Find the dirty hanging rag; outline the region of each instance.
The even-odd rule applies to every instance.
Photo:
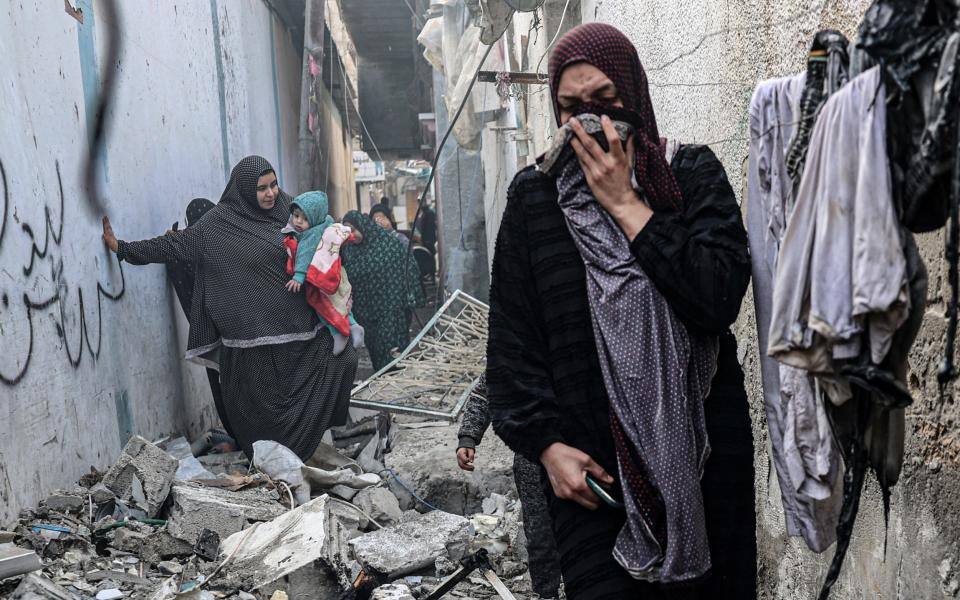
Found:
[[[615,222],[595,200],[569,142],[572,132],[565,126],[557,143],[539,168],[557,179],[560,207],[586,267],[588,295],[603,377],[612,407],[611,417],[628,519],[614,547],[614,557],[634,578],[669,583],[691,580],[706,574],[711,566],[700,481],[709,448],[702,406],[716,369],[717,339],[690,335],[636,261],[627,240]],[[599,118],[593,115],[578,116],[586,131],[605,144]],[[623,141],[632,133],[632,127],[624,122],[614,121]]]

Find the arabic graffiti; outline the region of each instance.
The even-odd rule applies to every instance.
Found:
[[[0,288],[0,316],[11,319],[14,311],[20,310],[24,316],[26,340],[11,340],[4,336],[4,358],[0,363],[0,383],[7,386],[15,386],[22,382],[28,373],[38,345],[38,329],[41,325],[38,315],[45,311],[51,312],[57,336],[70,366],[75,369],[79,368],[83,360],[85,348],[94,361],[99,357],[103,339],[103,301],[118,302],[126,292],[122,266],[118,260],[119,289],[113,292],[95,277],[96,326],[92,328],[89,323],[83,287],[89,283],[71,284],[69,276],[77,276],[83,269],[65,270],[65,259],[71,262],[72,256],[64,251],[63,244],[67,220],[65,216],[66,203],[59,160],[56,165],[59,206],[53,208],[48,204],[44,205],[44,221],[42,231],[37,231],[27,222],[20,223],[22,237],[15,239],[8,229],[13,202],[6,169],[0,157],[0,184],[2,188],[2,212],[0,216],[0,252],[19,243],[30,245],[29,259],[21,268],[22,279],[10,273],[16,285],[21,283],[22,295]],[[37,295],[37,288],[52,290]],[[50,270],[41,274],[41,268],[47,266]],[[48,285],[37,285],[41,279]]]

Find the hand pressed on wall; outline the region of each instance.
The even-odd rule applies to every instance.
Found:
[[[102,220],[103,231],[102,238],[108,247],[113,252],[117,254],[119,247],[118,241],[115,235],[111,224],[108,217],[104,216]]]
[[[575,151],[589,186],[596,200],[617,222],[629,240],[633,240],[653,215],[653,211],[642,201],[632,185],[632,176],[635,158],[633,137],[628,140],[625,148],[609,116],[603,115],[600,120],[609,146],[609,151],[605,152],[598,142],[584,130],[583,126],[574,118],[568,121],[576,136],[570,142]]]

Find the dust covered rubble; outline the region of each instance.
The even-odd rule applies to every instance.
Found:
[[[424,598],[458,567],[460,559],[482,548],[489,553],[492,567],[518,599],[534,598],[526,572],[521,517],[509,467],[509,456],[492,434],[478,450],[479,468],[490,467],[484,475],[455,472],[454,447],[456,438],[451,425],[381,422],[353,424],[348,448],[323,447],[320,468],[294,463],[278,474],[276,463],[263,470],[253,468],[242,453],[193,457],[184,438],[157,444],[133,436],[116,462],[104,475],[92,470],[73,488],[55,491],[35,509],[23,511],[17,523],[0,530],[0,597],[83,599],[145,598],[150,600],[189,599],[265,600],[282,591],[292,600],[303,598]],[[477,571],[443,597],[484,599],[500,597]],[[431,479],[417,464],[432,468],[436,476]],[[274,447],[274,458],[285,453]]]

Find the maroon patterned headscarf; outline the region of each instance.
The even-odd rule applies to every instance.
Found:
[[[549,64],[551,92],[558,123],[560,113],[558,95],[561,75],[566,68],[577,63],[588,63],[603,72],[616,86],[618,96],[627,111],[634,113],[638,126],[635,142],[637,180],[644,191],[645,198],[654,211],[679,211],[683,205],[680,189],[665,158],[649,93],[647,78],[635,47],[623,33],[608,24],[592,23],[576,27],[561,38],[552,52]]]

